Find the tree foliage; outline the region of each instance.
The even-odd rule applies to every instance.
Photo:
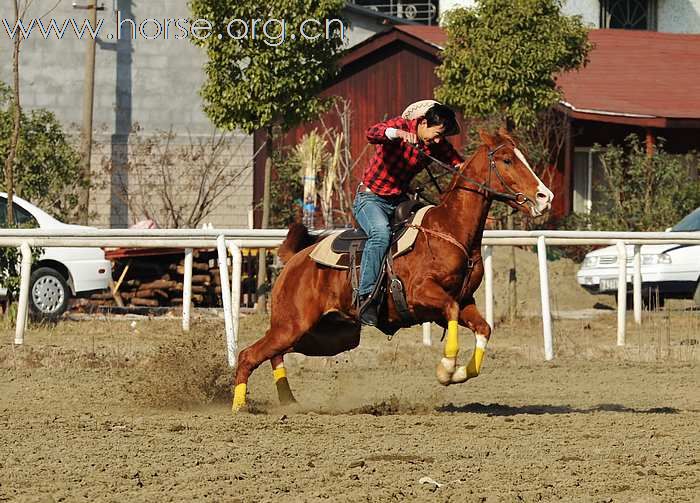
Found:
[[[537,114],[556,104],[561,97],[555,79],[558,73],[582,67],[592,46],[587,38],[587,30],[579,16],[566,16],[561,13],[561,0],[477,0],[476,7],[454,9],[447,12],[444,20],[448,41],[442,54],[443,60],[436,73],[443,83],[436,91],[437,99],[462,109],[467,116],[476,117],[498,116],[516,126],[533,126],[537,119]]]
[[[339,19],[344,0],[279,0],[265,4],[255,0],[192,0],[190,4],[194,18],[208,19],[213,25],[212,36],[203,41],[193,38],[193,42],[205,48],[208,58],[205,69],[207,78],[201,90],[205,112],[218,128],[229,130],[239,128],[251,133],[259,128],[279,124],[283,130],[316,117],[325,107],[326,102],[316,96],[336,73],[336,63],[343,42],[340,23],[332,23],[326,37],[326,19]],[[312,22],[304,26],[305,33],[311,36],[320,35],[313,41],[300,36],[301,24],[308,19],[320,22],[321,27]],[[252,19],[259,19],[256,37],[252,35]],[[233,20],[242,20],[231,25],[231,31],[235,38],[228,35],[226,26]],[[263,31],[264,23],[270,21],[266,35]],[[284,20],[284,29],[279,23],[274,20]],[[281,34],[284,40],[275,38]],[[244,26],[249,29],[244,35]]]
[[[270,225],[274,228],[286,228],[291,222],[300,221],[303,211],[303,186],[300,174],[301,166],[298,159],[291,151],[277,151],[274,158],[275,172],[273,181],[271,185],[271,198]]]
[[[89,182],[80,178],[79,154],[72,144],[53,113],[43,109],[38,109],[21,115],[21,127],[14,172],[14,188],[17,195],[32,202],[57,218],[63,220],[72,220],[78,201],[76,188]],[[7,156],[13,123],[13,109],[11,95],[7,86],[0,82],[0,158]],[[0,170],[0,186],[5,190],[5,173]]]
[[[601,181],[594,189],[600,196],[593,206],[591,213],[587,215],[572,215],[567,222],[567,227],[584,228],[595,230],[638,231],[660,231],[675,224],[683,217],[700,206],[700,182],[697,178],[697,171],[700,164],[700,157],[695,153],[676,155],[666,153],[661,140],[652,156],[647,155],[645,144],[635,134],[628,136],[624,146],[610,144],[604,148],[599,145],[594,146],[594,153],[599,156],[602,172]]]

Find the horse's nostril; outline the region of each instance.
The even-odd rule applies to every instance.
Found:
[[[547,194],[540,192],[538,192],[536,196],[537,198],[538,199],[547,201],[548,199],[549,201],[549,197]]]

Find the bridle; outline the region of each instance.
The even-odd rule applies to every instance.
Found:
[[[417,147],[418,152],[442,168],[469,183],[484,191],[493,195],[497,200],[514,202],[519,205],[522,205],[529,201],[534,205],[535,203],[533,200],[521,192],[516,192],[510,185],[506,183],[502,175],[499,170],[494,155],[508,144],[504,143],[488,151],[489,169],[488,178],[486,184],[477,181],[469,177],[465,176],[462,172],[428,154],[423,150]],[[507,192],[500,192],[490,186],[493,173]],[[457,188],[465,190],[473,190],[468,187],[456,185],[452,188]],[[437,187],[437,182],[429,171],[431,178]],[[467,165],[472,161],[471,160],[465,164]],[[439,192],[443,192],[438,187]]]

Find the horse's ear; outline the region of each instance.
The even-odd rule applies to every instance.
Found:
[[[503,139],[508,141],[514,145],[516,145],[516,143],[514,139],[510,134],[507,129],[502,126],[501,126],[498,131],[498,135]]]
[[[490,148],[494,148],[497,144],[497,140],[491,135],[482,129],[479,130],[479,135],[482,141]]]

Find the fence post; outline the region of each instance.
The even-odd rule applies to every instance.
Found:
[[[641,245],[634,245],[634,265],[633,288],[633,297],[634,315],[635,323],[639,325],[642,323],[642,296],[641,258]]]
[[[624,241],[619,240],[616,244],[618,256],[618,285],[617,302],[618,308],[617,319],[618,323],[617,330],[617,346],[625,346],[625,322],[627,303],[627,283],[626,279],[627,259],[626,249]]]
[[[431,346],[432,342],[431,337],[431,324],[430,322],[426,322],[422,324],[423,340],[423,345],[426,346]]]
[[[29,295],[29,288],[32,262],[31,247],[25,242],[20,245],[21,259],[20,282],[19,302],[18,306],[16,323],[15,344],[23,344],[24,340],[24,334],[27,322]]]
[[[493,276],[492,253],[493,247],[485,244],[483,253],[485,284],[485,308],[486,320],[493,331],[494,328],[494,308],[493,285]]]
[[[548,271],[546,247],[545,236],[539,236],[537,242],[540,286],[541,294],[542,316],[544,343],[545,360],[549,361],[554,358],[552,332],[551,316],[549,298]]]
[[[218,264],[220,273],[222,302],[224,310],[224,317],[227,346],[228,351],[228,341],[233,340],[233,328],[232,313],[231,296],[228,271],[227,258],[227,252],[225,243],[225,239],[223,235],[217,236],[217,244]],[[229,353],[228,358],[229,366],[233,367],[235,364],[235,357],[233,361]]]
[[[191,301],[192,287],[193,248],[186,248],[185,252],[183,290],[182,321],[182,328],[184,332],[189,332],[190,328]]]
[[[237,354],[239,328],[240,310],[240,296],[242,260],[242,254],[238,245],[232,243],[228,246],[232,257],[231,292],[232,318],[232,337],[228,338],[229,333],[227,331],[227,342],[228,360],[231,367],[235,366]]]

